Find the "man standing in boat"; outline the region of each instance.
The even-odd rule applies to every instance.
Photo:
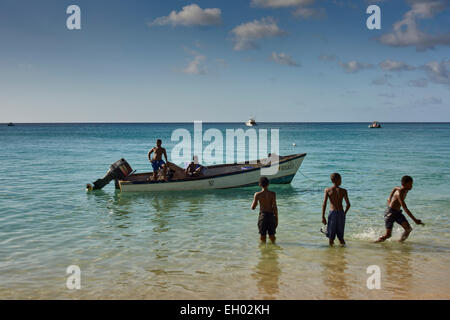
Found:
[[[152,165],[153,169],[153,176],[152,180],[156,182],[158,170],[161,168],[163,169],[163,178],[166,182],[167,180],[166,175],[167,171],[167,167],[166,163],[168,162],[167,156],[166,149],[161,146],[162,144],[162,140],[158,139],[156,143],[156,146],[151,149],[148,153],[148,158],[150,161]],[[163,154],[164,156],[166,161],[162,160]],[[152,153],[154,153],[153,158],[151,158]]]

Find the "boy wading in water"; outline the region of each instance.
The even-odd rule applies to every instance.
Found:
[[[327,230],[326,235],[329,239],[330,246],[333,246],[336,235],[337,236],[342,246],[345,245],[344,237],[345,221],[346,215],[351,206],[346,189],[340,188],[341,182],[341,177],[339,173],[333,173],[330,177],[334,185],[324,190],[324,199],[322,207],[322,221],[324,225],[327,225]],[[330,202],[330,212],[328,218],[328,226],[325,216],[328,199]],[[344,212],[342,204],[344,199],[346,203],[346,207]]]
[[[259,185],[263,190],[255,193],[253,202],[251,208],[253,211],[257,206],[259,202],[260,208],[260,212],[258,220],[258,225],[260,236],[261,241],[265,243],[266,241],[266,236],[267,232],[272,243],[274,243],[276,238],[275,236],[276,230],[278,223],[278,211],[276,201],[276,193],[268,190],[269,182],[268,177],[260,177]]]
[[[406,205],[405,200],[407,193],[411,190],[413,185],[413,181],[412,177],[408,176],[403,176],[401,180],[402,187],[395,187],[392,191],[387,201],[388,207],[385,212],[385,220],[386,234],[374,242],[382,242],[391,237],[393,225],[395,221],[405,229],[403,233],[400,240],[401,242],[405,241],[408,237],[412,229],[406,218],[402,213],[401,206],[405,211],[417,225],[423,224],[421,220],[415,218]]]

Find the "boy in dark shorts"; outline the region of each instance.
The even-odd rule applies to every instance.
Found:
[[[150,160],[153,170],[153,176],[151,180],[156,181],[158,171],[161,167],[163,170],[163,178],[166,182],[167,180],[167,168],[166,164],[167,160],[167,156],[166,149],[162,147],[162,140],[158,139],[156,143],[156,146],[151,149],[148,153],[148,159]],[[165,163],[162,159],[163,155],[164,156],[166,161]],[[154,154],[152,159],[151,155]]]
[[[396,187],[392,190],[387,202],[388,207],[385,212],[385,220],[386,234],[382,236],[374,242],[382,242],[386,240],[391,237],[394,221],[401,225],[404,229],[403,233],[400,240],[401,242],[405,241],[408,237],[412,229],[406,218],[402,213],[401,206],[412,220],[418,225],[423,224],[420,219],[416,219],[407,207],[405,201],[406,196],[408,192],[412,189],[413,183],[413,178],[409,176],[403,176],[401,180],[402,187]]]
[[[258,220],[258,225],[260,236],[260,241],[266,243],[266,234],[269,233],[269,238],[273,244],[276,239],[275,235],[278,222],[278,211],[276,201],[276,193],[268,190],[269,182],[268,177],[260,177],[259,185],[263,190],[255,193],[253,202],[250,209],[254,210],[257,206],[259,202],[260,208],[260,212]]]
[[[342,180],[339,173],[332,173],[330,178],[334,185],[324,190],[324,199],[322,207],[322,221],[324,225],[327,225],[327,230],[326,235],[329,239],[329,245],[333,247],[335,238],[337,236],[341,245],[344,246],[345,244],[344,236],[345,222],[346,215],[351,206],[346,189],[340,187]],[[330,210],[328,218],[328,225],[325,216],[326,207],[329,199],[330,203]],[[342,203],[344,199],[346,203],[346,207],[344,212]]]

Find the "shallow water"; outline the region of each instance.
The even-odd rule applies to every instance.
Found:
[[[307,156],[291,185],[275,186],[280,214],[276,245],[258,243],[257,214],[249,209],[255,188],[250,188],[201,192],[141,194],[116,192],[112,184],[99,192],[86,193],[84,185],[104,175],[110,163],[124,156],[139,172],[150,171],[146,154],[156,138],[162,137],[169,152],[175,143],[170,141],[172,130],[183,127],[192,130],[193,124],[20,124],[15,127],[0,126],[0,209],[0,298],[60,298],[239,299],[357,299],[450,298],[450,239],[449,234],[450,124],[387,124],[380,130],[368,130],[366,124],[263,124],[261,128],[280,128],[280,154],[307,152]],[[335,170],[343,175],[343,187],[348,189],[352,207],[347,218],[346,233],[347,248],[328,248],[326,239],[320,232],[323,188],[329,185],[329,174]],[[414,176],[414,187],[406,200],[415,215],[426,223],[426,227],[416,226],[406,243],[397,243],[401,230],[396,226],[393,239],[383,244],[370,243],[384,232],[383,213],[387,197],[404,173]],[[81,290],[71,291],[66,288],[66,267],[77,264],[81,269]],[[366,268],[377,264],[381,270],[381,290],[368,290]],[[238,128],[241,124],[208,124],[203,127]]]

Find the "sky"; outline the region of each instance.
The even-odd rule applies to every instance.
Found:
[[[0,122],[190,122],[196,120],[212,122],[241,122],[254,115],[257,122],[399,121],[450,121],[450,0],[196,0],[188,1],[168,0],[160,1],[130,0],[126,1],[50,0],[42,1],[0,0]],[[69,30],[66,25],[68,5],[78,5],[81,10],[81,30]],[[381,8],[381,29],[367,29],[367,6],[374,4]]]

